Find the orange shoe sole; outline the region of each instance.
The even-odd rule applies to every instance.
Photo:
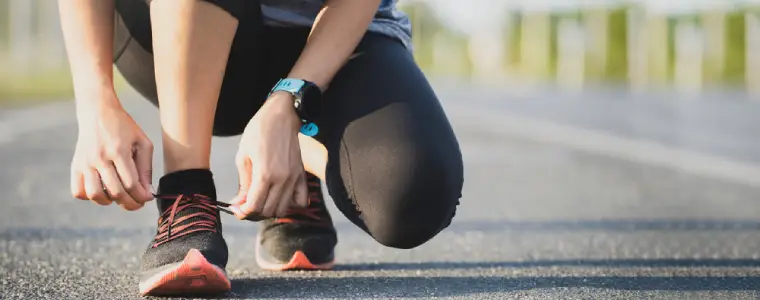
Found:
[[[160,268],[158,272],[147,279],[140,282],[139,288],[142,296],[150,295],[155,296],[198,295],[219,294],[230,291],[231,287],[231,283],[225,271],[217,266],[209,263],[203,255],[197,249],[191,249],[188,253],[183,261]]]
[[[286,263],[274,263],[261,259],[261,257],[257,256],[257,262],[262,269],[272,271],[284,271],[307,270],[331,270],[334,266],[334,261],[329,262],[320,264],[313,264],[304,253],[300,251],[296,251],[290,261]]]
[[[261,249],[261,241],[257,237],[256,248],[256,261],[260,268],[269,271],[287,271],[306,270],[304,271],[313,270],[330,270],[334,268],[335,262],[334,260],[324,263],[316,264],[312,263],[306,255],[301,251],[296,251],[290,260],[287,262],[282,263],[278,262],[273,262],[275,259],[268,259],[264,257],[266,255],[263,249]]]

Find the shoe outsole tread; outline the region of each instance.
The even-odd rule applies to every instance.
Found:
[[[231,283],[225,271],[221,268],[209,262],[198,249],[191,249],[187,254],[183,261],[170,265],[157,268],[153,270],[154,274],[149,271],[143,273],[148,273],[147,279],[141,281],[139,285],[141,295],[146,296],[208,295],[222,294],[231,290]]]

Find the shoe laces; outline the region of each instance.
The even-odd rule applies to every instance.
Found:
[[[177,195],[164,195],[156,196],[157,199],[166,200],[174,200],[172,206],[164,211],[161,215],[158,221],[158,232],[154,239],[153,248],[182,236],[197,232],[218,232],[218,213],[219,209],[215,201],[204,195],[198,194],[188,195],[181,194]]]
[[[275,223],[307,223],[317,225],[329,225],[325,218],[322,216],[325,212],[326,208],[322,196],[321,186],[319,178],[311,174],[307,173],[308,203],[307,207],[299,208],[292,208],[287,212],[285,217],[275,219]]]

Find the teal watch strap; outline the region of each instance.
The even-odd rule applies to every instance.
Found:
[[[300,104],[302,94],[302,90],[306,83],[305,81],[297,79],[288,78],[284,78],[279,81],[269,93],[270,97],[272,93],[279,91],[285,91],[293,95],[295,99],[294,106],[298,107]],[[302,119],[301,120],[303,124],[300,129],[300,132],[305,135],[311,137],[316,136],[319,130],[318,126],[312,122]]]
[[[292,94],[297,97],[300,97],[301,90],[305,84],[305,81],[297,79],[286,78],[280,80],[274,87],[270,93],[270,94],[279,91],[286,91]]]

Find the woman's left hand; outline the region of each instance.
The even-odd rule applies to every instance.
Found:
[[[231,209],[239,219],[244,219],[250,216],[269,217],[283,217],[293,205],[307,206],[307,191],[304,168],[301,157],[298,134],[301,123],[294,109],[292,95],[285,92],[277,92],[272,94],[248,124],[243,132],[236,158],[236,163],[239,175],[240,187],[237,195],[231,202]]]

